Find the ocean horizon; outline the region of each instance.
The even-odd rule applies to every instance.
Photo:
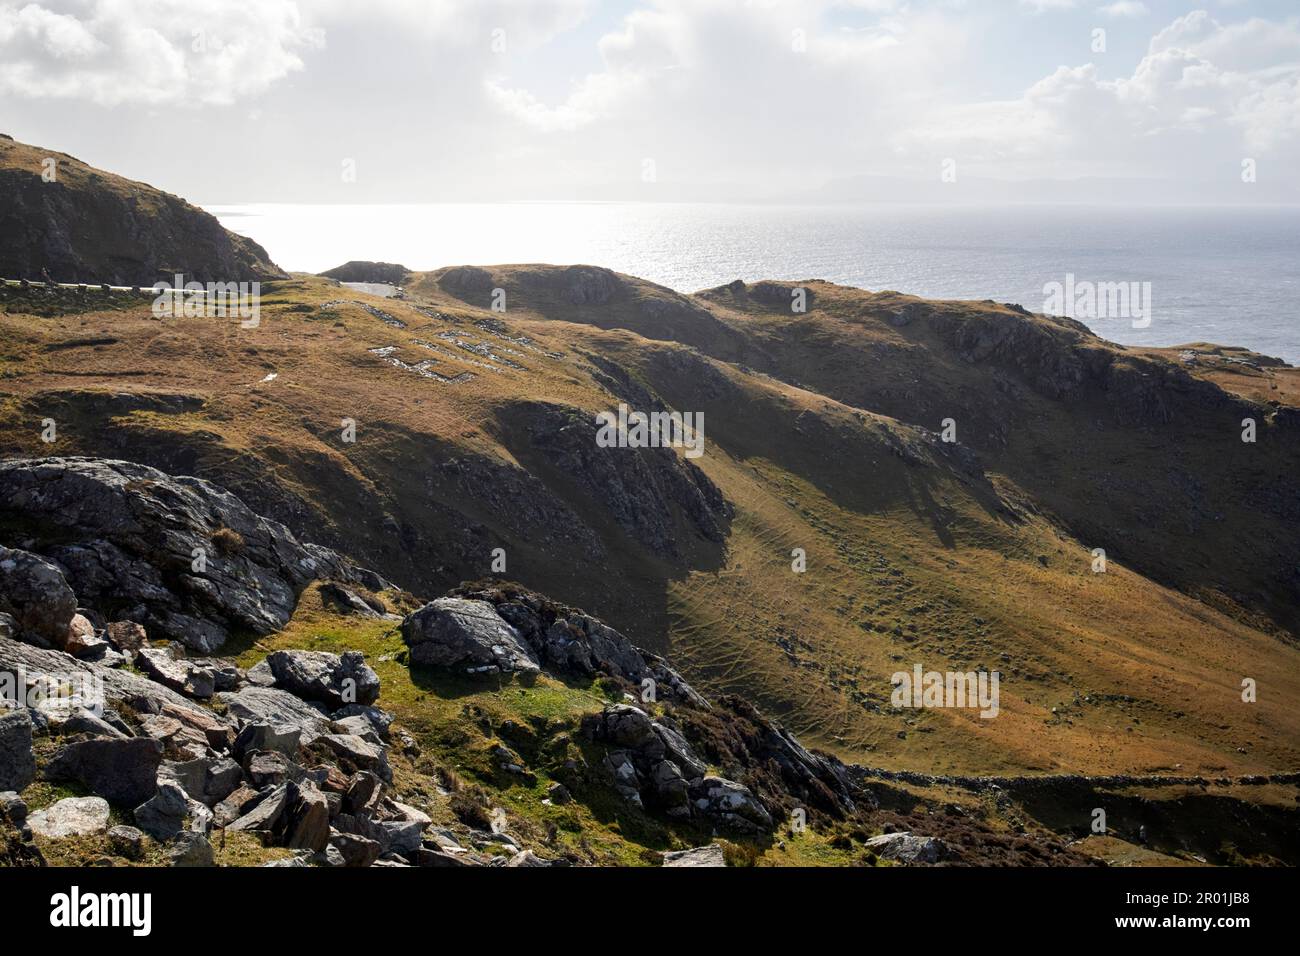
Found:
[[[450,265],[543,262],[602,266],[689,293],[739,279],[823,280],[873,290],[893,290],[929,298],[1010,301],[1035,312],[1059,312],[1045,291],[1052,283],[1139,283],[1150,291],[1150,314],[1139,320],[1075,315],[1108,340],[1139,346],[1174,346],[1198,341],[1243,347],[1300,364],[1300,318],[1294,305],[1300,288],[1300,207],[1216,206],[1148,206],[870,204],[833,206],[552,202],[488,204],[311,205],[265,204],[207,206],[225,227],[259,241],[284,269],[315,273],[354,259],[397,262],[419,272]]]

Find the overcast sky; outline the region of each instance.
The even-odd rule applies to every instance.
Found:
[[[1291,183],[1300,167],[1300,9],[1294,0],[1118,0],[372,0],[0,0],[0,131],[206,203],[596,198],[801,198],[853,177],[883,176],[936,182],[949,158],[961,177],[1018,180],[1085,177],[1158,178],[1185,183],[1238,183],[1243,159],[1256,160],[1260,182]]]

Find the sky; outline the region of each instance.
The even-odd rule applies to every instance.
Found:
[[[1291,0],[604,0],[0,0],[0,131],[204,203],[661,199],[727,201],[797,201],[923,193],[950,184],[995,183],[1000,196],[1039,196],[1043,181],[1073,181],[1065,190],[1140,196],[1152,181],[1189,198],[1300,194],[1300,5]]]

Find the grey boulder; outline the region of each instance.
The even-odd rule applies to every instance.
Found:
[[[410,659],[414,664],[444,668],[470,674],[511,673],[536,674],[540,669],[536,656],[517,630],[500,616],[492,605],[484,601],[461,598],[441,598],[426,605],[406,617],[401,624],[402,639],[410,649]]]
[[[70,742],[58,751],[45,768],[45,777],[52,781],[75,781],[115,804],[133,807],[148,799],[154,793],[157,773],[162,757],[162,745],[157,741],[144,736],[124,739],[97,738]]]
[[[376,674],[365,662],[364,657],[360,652],[348,651],[341,656],[327,652],[296,650],[285,650],[271,653],[266,661],[275,680],[275,686],[288,691],[304,699],[321,702],[334,710],[352,704],[371,705],[379,696],[380,683]]]
[[[26,709],[7,712],[0,711],[0,791],[22,791],[35,779],[36,767],[33,749],[33,723]]]

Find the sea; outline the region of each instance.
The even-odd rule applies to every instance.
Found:
[[[259,241],[278,264],[291,271],[320,272],[354,259],[394,262],[418,271],[459,264],[540,263],[600,265],[689,293],[739,279],[824,280],[871,290],[892,290],[928,297],[1018,303],[1031,311],[1072,314],[1105,338],[1124,344],[1165,347],[1200,341],[1244,347],[1300,365],[1300,206],[1204,206],[1034,205],[970,206],[935,204],[785,205],[524,202],[491,204],[359,205],[251,204],[206,207],[229,229]],[[1150,297],[1145,312],[1110,314],[1081,300],[1064,303],[1059,291],[1118,283]]]

